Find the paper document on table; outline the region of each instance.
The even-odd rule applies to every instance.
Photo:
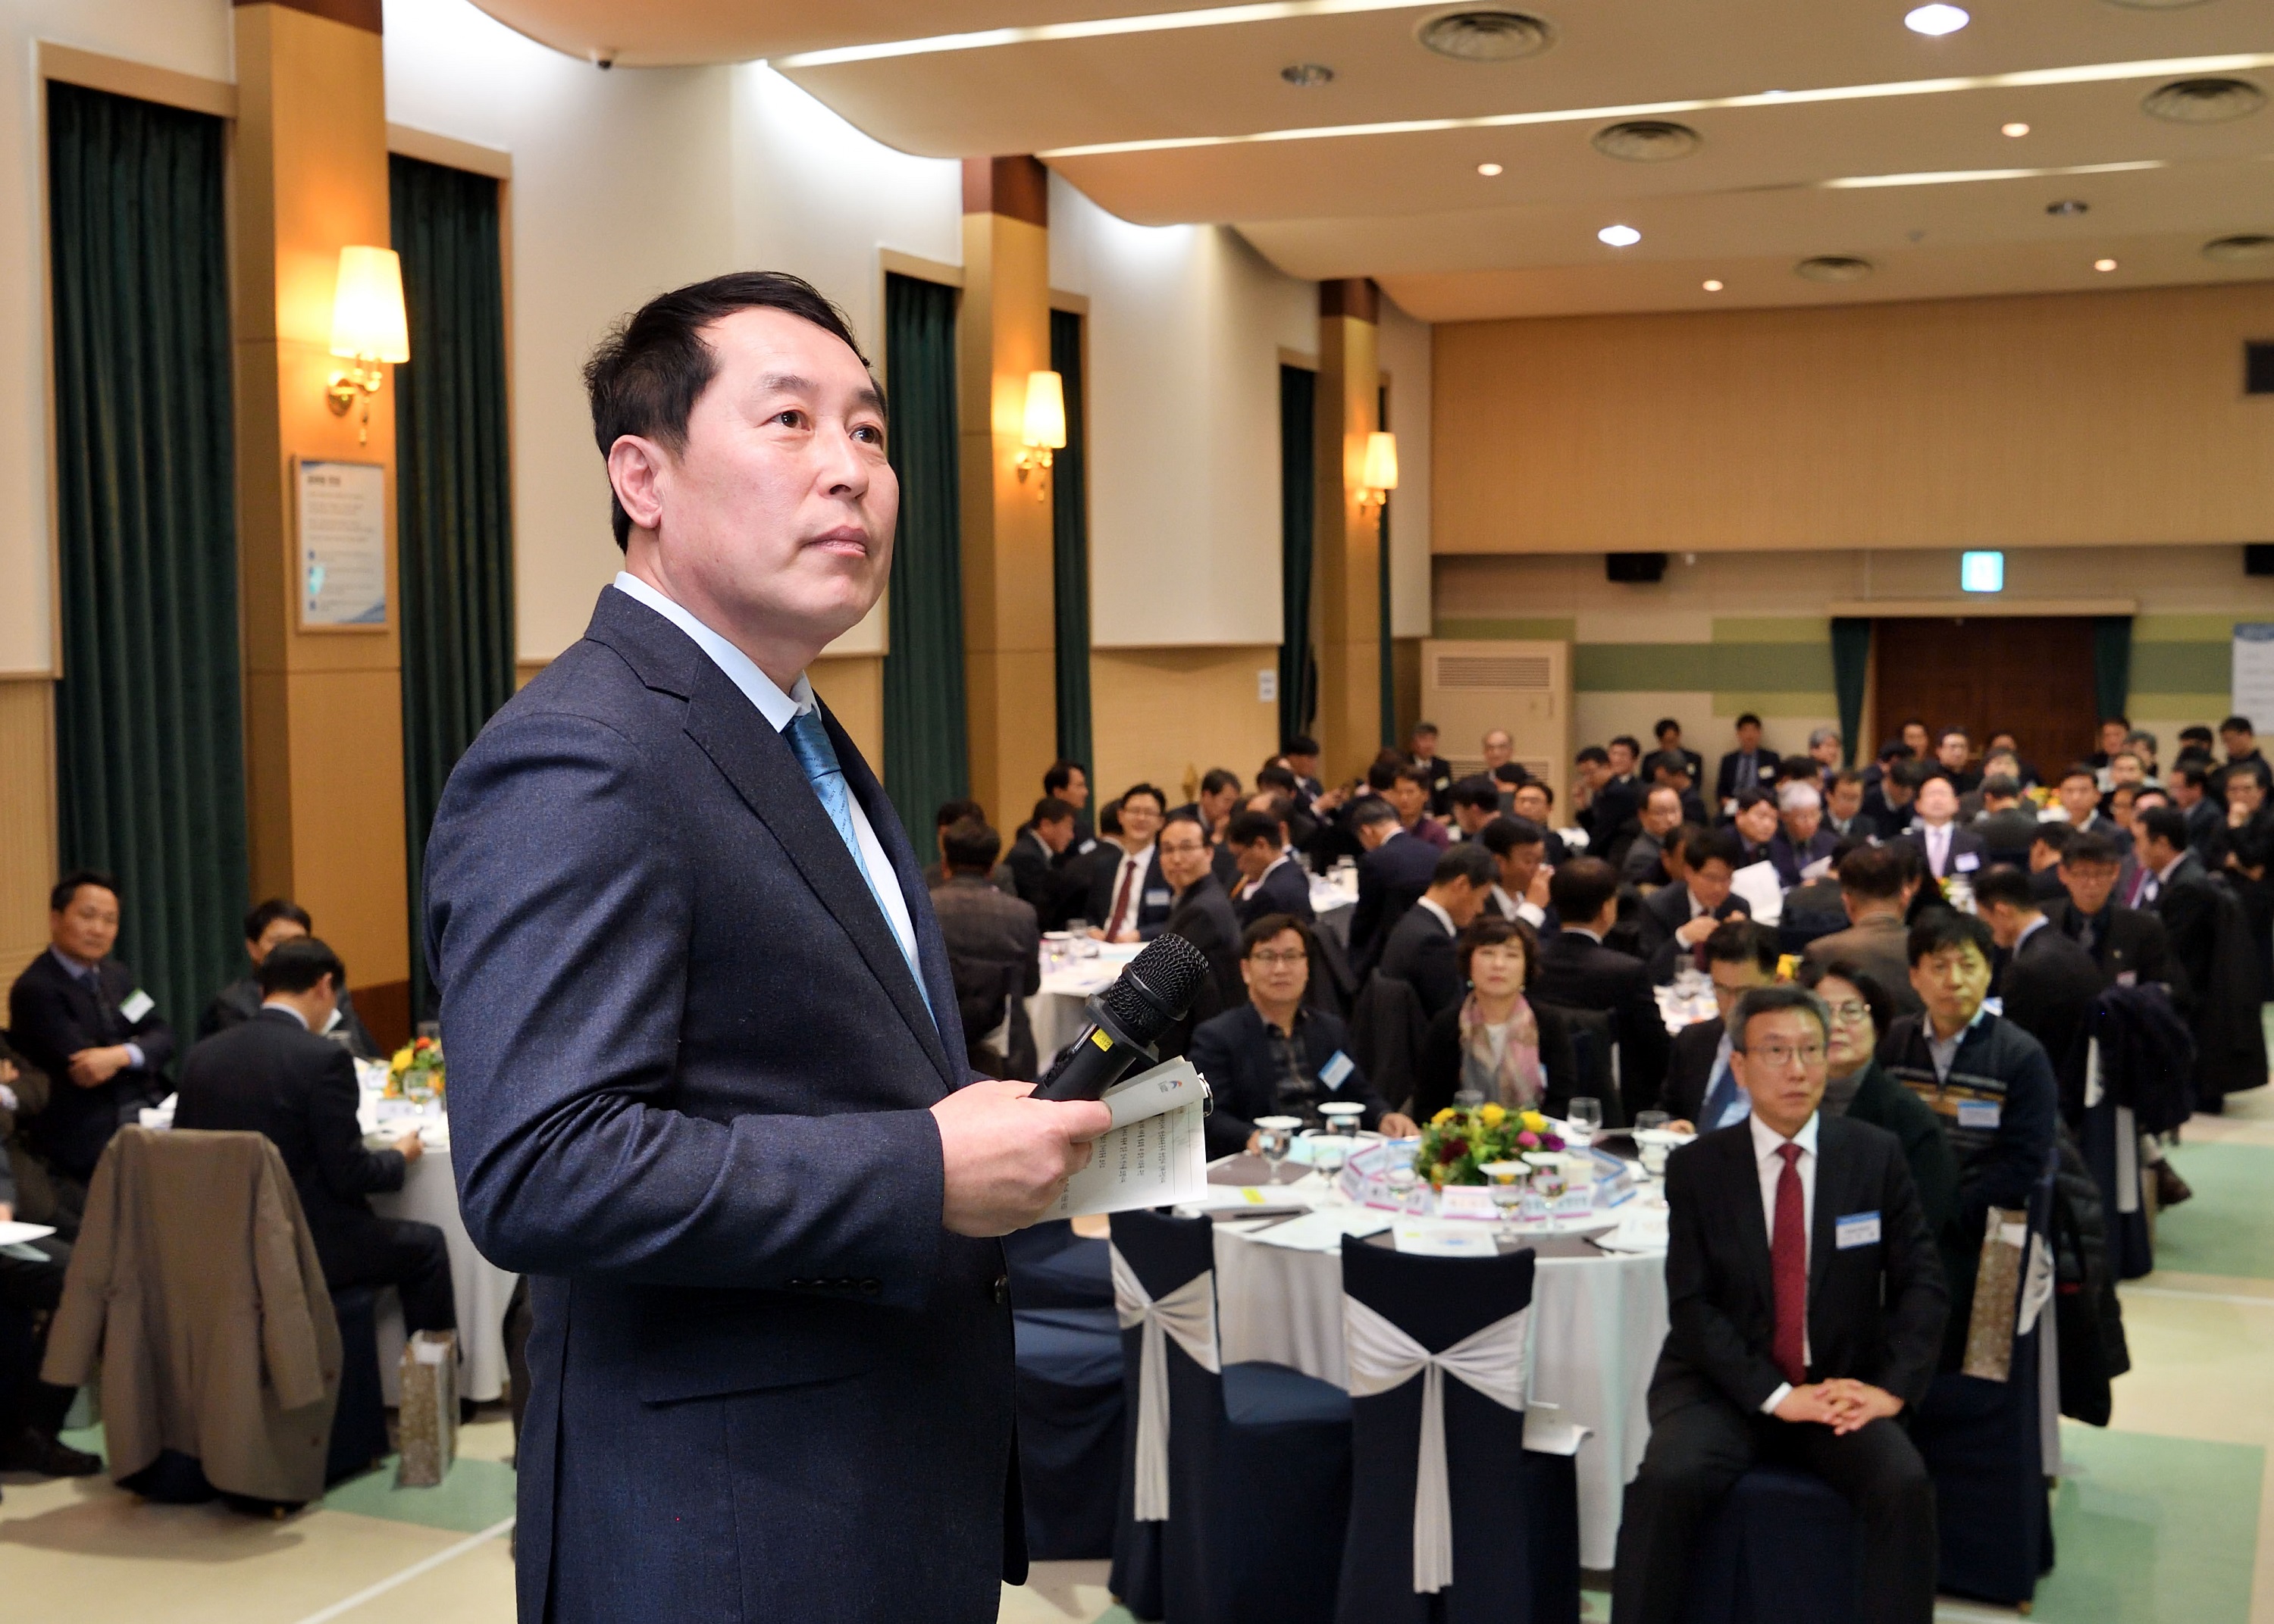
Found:
[[[1177,1059],[1112,1086],[1100,1096],[1111,1113],[1114,1127],[1095,1142],[1090,1163],[1072,1177],[1049,1217],[1056,1219],[1172,1205],[1198,1199],[1208,1192],[1204,1127],[1208,1087],[1190,1062]]]
[[[1772,863],[1763,861],[1738,868],[1731,877],[1732,891],[1748,904],[1752,918],[1758,923],[1773,924],[1780,921],[1782,905],[1782,889],[1777,871]]]

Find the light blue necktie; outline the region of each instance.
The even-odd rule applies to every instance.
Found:
[[[899,933],[892,929],[892,914],[885,904],[879,880],[865,861],[851,813],[849,793],[843,771],[817,709],[801,710],[785,731],[787,739],[816,793],[874,896],[889,933],[899,942]],[[920,966],[907,944],[901,947],[927,1010],[937,1024]]]

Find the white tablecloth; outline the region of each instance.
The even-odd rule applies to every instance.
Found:
[[[1041,989],[1028,999],[1027,1005],[1041,1064],[1046,1067],[1057,1052],[1078,1035],[1087,1021],[1086,1001],[1117,980],[1121,969],[1142,951],[1142,944],[1091,944],[1097,948],[1097,957],[1077,959],[1058,967],[1050,967],[1046,944]]]
[[[1591,1429],[1576,1458],[1582,1567],[1599,1571],[1613,1568],[1623,1487],[1639,1466],[1648,1438],[1646,1389],[1668,1326],[1662,1256],[1604,1256],[1540,1258],[1536,1274],[1529,1398],[1561,1407],[1556,1419]],[[1340,1256],[1268,1244],[1218,1225],[1215,1239],[1221,1357],[1225,1363],[1256,1361],[1284,1365],[1345,1387]]]
[[[432,1223],[442,1229],[448,1250],[458,1320],[460,1396],[485,1402],[499,1399],[505,1391],[508,1372],[502,1329],[506,1309],[519,1277],[491,1265],[471,1244],[458,1208],[449,1149],[429,1145],[418,1161],[409,1167],[402,1192],[373,1196],[373,1207],[383,1216]],[[405,1337],[399,1300],[391,1288],[380,1294],[378,1336],[382,1380],[387,1403],[397,1403],[399,1365]]]

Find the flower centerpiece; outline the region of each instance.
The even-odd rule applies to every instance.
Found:
[[[1481,1185],[1488,1182],[1481,1170],[1484,1164],[1516,1159],[1527,1151],[1562,1151],[1565,1142],[1550,1129],[1547,1118],[1537,1111],[1511,1111],[1495,1101],[1468,1109],[1449,1107],[1438,1112],[1423,1129],[1416,1165],[1434,1189],[1449,1184]]]
[[[422,1101],[439,1096],[445,1092],[444,1055],[437,1040],[422,1035],[396,1051],[390,1061],[386,1096]]]

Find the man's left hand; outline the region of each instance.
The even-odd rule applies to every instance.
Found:
[[[1400,1139],[1419,1137],[1419,1126],[1410,1117],[1399,1112],[1387,1112],[1381,1117],[1377,1130],[1387,1138]]]
[[[1839,1413],[1831,1424],[1835,1435],[1845,1435],[1860,1430],[1872,1421],[1894,1417],[1903,1408],[1903,1402],[1893,1394],[1873,1385],[1852,1379],[1835,1379],[1822,1384]]]
[[[132,1063],[132,1056],[124,1045],[84,1049],[70,1056],[67,1073],[73,1085],[85,1088],[99,1087]]]

